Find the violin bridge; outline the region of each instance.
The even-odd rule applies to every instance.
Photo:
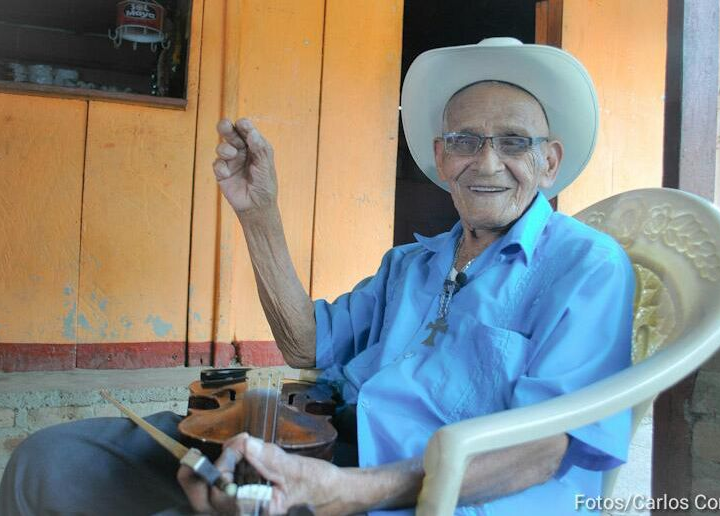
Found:
[[[279,395],[282,388],[282,384],[284,376],[283,371],[273,368],[260,368],[247,371],[246,374],[247,390],[256,389],[277,390]]]

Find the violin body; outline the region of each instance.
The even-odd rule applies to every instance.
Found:
[[[244,431],[267,442],[273,442],[287,452],[324,459],[331,460],[337,432],[330,422],[337,403],[332,398],[331,388],[327,385],[302,382],[283,382],[280,396],[270,400],[271,410],[268,410],[268,398],[249,389],[245,381],[217,387],[204,387],[199,380],[190,385],[190,396],[188,406],[188,415],[178,426],[180,431],[192,445],[214,460],[220,455],[224,441]]]

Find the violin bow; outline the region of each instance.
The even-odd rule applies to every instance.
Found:
[[[235,497],[238,489],[237,484],[224,479],[220,472],[210,460],[196,448],[188,448],[152,425],[128,408],[123,405],[105,390],[100,390],[101,396],[114,405],[125,415],[146,432],[159,444],[176,457],[180,463],[190,467],[198,477],[202,478],[208,485],[214,485],[231,497]]]

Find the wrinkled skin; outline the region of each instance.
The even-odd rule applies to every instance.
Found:
[[[490,141],[485,141],[482,148],[473,156],[456,156],[445,153],[441,139],[434,142],[436,165],[439,177],[449,185],[452,198],[465,230],[465,245],[473,246],[474,256],[505,231],[509,225],[522,215],[534,198],[539,188],[548,188],[554,183],[563,151],[561,143],[557,141],[539,143],[523,156],[509,158],[500,156],[491,146]],[[450,100],[445,111],[444,132],[465,132],[489,136],[512,135],[535,137],[547,137],[549,132],[545,116],[539,103],[525,91],[506,84],[488,82],[477,84],[461,91]]]
[[[341,513],[339,495],[344,488],[341,469],[326,461],[288,454],[277,446],[264,443],[243,433],[227,441],[224,446],[224,450],[216,464],[228,480],[232,480],[235,467],[240,460],[245,459],[265,478],[273,484],[273,492],[270,505],[270,514],[285,514],[294,505],[311,504],[318,515]],[[178,472],[177,478],[187,495],[194,509],[201,513],[211,513],[216,509],[228,514],[235,514],[236,509],[233,499],[228,497],[216,488],[209,491],[206,485],[193,474],[189,467],[183,466]]]

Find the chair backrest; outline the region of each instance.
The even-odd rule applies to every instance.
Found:
[[[621,244],[632,261],[636,277],[635,309],[633,335],[633,363],[637,363],[650,356],[666,344],[681,337],[709,314],[720,313],[720,300],[717,295],[720,276],[720,213],[714,206],[698,196],[672,189],[655,188],[626,192],[601,201],[577,214],[576,218],[591,226],[612,236]]]
[[[614,237],[623,247],[632,261],[636,282],[633,331],[632,362],[636,364],[651,356],[657,351],[695,328],[702,320],[720,313],[720,298],[718,291],[720,276],[720,213],[708,202],[696,196],[678,190],[657,188],[626,192],[599,202],[577,214],[576,218]],[[633,436],[655,396],[633,407]],[[604,474],[603,496],[611,497],[619,468]]]

